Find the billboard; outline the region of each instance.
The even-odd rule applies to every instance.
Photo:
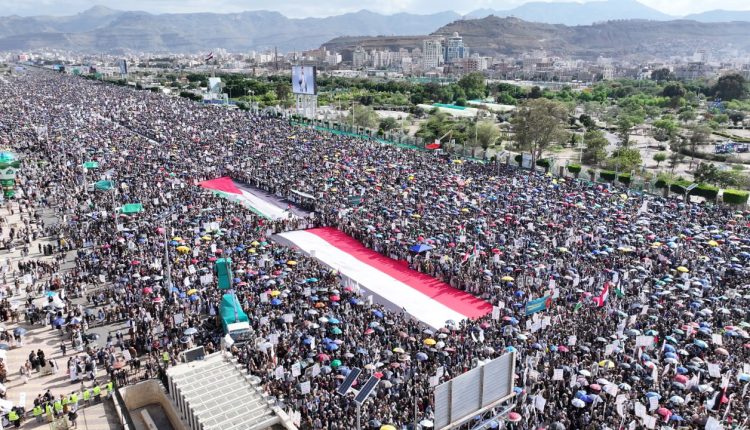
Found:
[[[513,396],[513,377],[515,373],[515,353],[511,352],[503,355],[487,363],[477,367],[435,387],[434,394],[434,428],[438,430],[455,428],[480,413],[494,407]]]
[[[292,66],[292,92],[296,94],[302,94],[313,95],[317,93],[316,82],[315,83],[316,75],[316,68],[313,66]]]
[[[214,94],[220,94],[221,92],[221,78],[217,77],[209,77],[208,80],[208,92]]]
[[[127,60],[125,59],[121,59],[117,61],[117,64],[119,68],[119,73],[122,75],[126,75],[128,74],[127,65]]]

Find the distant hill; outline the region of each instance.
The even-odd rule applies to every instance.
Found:
[[[584,25],[613,20],[628,20],[632,19],[655,20],[671,20],[676,18],[642,4],[635,0],[605,0],[582,3],[574,2],[529,2],[509,10],[480,9],[467,14],[466,18],[483,18],[490,15],[501,17],[515,17],[526,21],[553,24],[578,25]]]
[[[437,30],[433,35],[446,36],[458,31],[471,51],[490,56],[506,55],[513,56],[539,49],[547,55],[569,56],[575,58],[595,59],[601,56],[619,57],[630,56],[660,56],[692,54],[698,49],[725,48],[729,46],[750,52],[750,23],[743,22],[721,23],[703,23],[685,20],[664,21],[624,20],[581,26],[568,26],[557,24],[534,23],[514,18],[503,18],[492,16],[481,19],[469,19],[456,21]],[[372,49],[394,46],[409,48],[421,47],[421,41],[428,36],[418,37],[411,36],[402,38],[338,38],[325,43],[325,47],[335,47],[340,50],[351,50],[358,44]]]
[[[750,22],[750,11],[737,11],[717,10],[713,10],[687,16],[684,18],[701,22],[730,22],[737,21]]]
[[[24,50],[42,48],[53,48],[95,52],[121,51],[125,50],[151,52],[193,52],[222,48],[232,51],[262,50],[277,47],[282,51],[314,49],[327,40],[340,36],[412,35],[429,33],[459,18],[458,13],[446,12],[427,15],[405,14],[383,15],[364,10],[358,12],[323,18],[290,19],[277,12],[257,11],[227,14],[199,13],[154,15],[144,12],[118,11],[98,6],[72,16],[60,17],[41,16],[31,17],[8,16],[0,18],[0,50]]]

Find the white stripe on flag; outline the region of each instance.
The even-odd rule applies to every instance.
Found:
[[[448,320],[460,321],[468,317],[433,299],[408,285],[340,250],[315,234],[304,231],[295,231],[279,234],[292,242],[306,253],[315,252],[315,257],[331,267],[339,270],[341,274],[353,279],[364,289],[401,308],[405,308],[409,314],[435,328],[443,327]]]

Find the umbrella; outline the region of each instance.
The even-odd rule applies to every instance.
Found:
[[[330,366],[334,368],[339,367],[343,364],[342,363],[340,360],[336,359],[335,359],[331,362]]]
[[[419,253],[431,250],[433,247],[429,245],[425,244],[417,244],[410,247],[409,250],[416,253]]]
[[[693,343],[697,346],[703,349],[707,349],[708,347],[707,343],[701,340],[697,339],[695,339]]]
[[[16,327],[13,332],[15,336],[20,336],[24,335],[27,331],[25,328],[21,327]]]
[[[586,405],[584,401],[578,398],[574,398],[571,403],[574,407],[579,408],[584,408]]]
[[[434,339],[430,338],[425,338],[427,339],[424,339],[423,343],[428,346],[433,346],[437,343]]]
[[[380,428],[380,430],[397,430],[395,426],[388,424],[384,425],[383,424]]]
[[[682,273],[688,273],[689,271],[689,269],[683,266],[679,266],[676,270]]]
[[[419,425],[423,428],[433,428],[434,426],[433,422],[429,420],[425,419],[421,421],[420,420]]]
[[[515,412],[510,412],[507,417],[508,421],[511,422],[516,423],[521,421],[522,417],[519,413]]]
[[[663,417],[669,417],[672,413],[670,410],[664,407],[661,407],[657,409],[657,414],[658,414]]]
[[[190,327],[183,332],[184,334],[185,335],[190,336],[195,334],[199,331],[196,328],[192,327]]]
[[[187,291],[187,295],[192,295],[197,293],[199,291],[196,289],[191,289]]]
[[[609,360],[603,360],[598,363],[598,365],[601,367],[607,368],[611,369],[615,367],[615,365],[613,361]]]

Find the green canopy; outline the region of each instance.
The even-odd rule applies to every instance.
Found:
[[[97,190],[107,191],[113,188],[113,184],[112,181],[104,180],[100,180],[94,184],[94,188]]]
[[[133,203],[129,204],[126,204],[120,208],[120,212],[124,214],[131,214],[138,213],[143,211],[143,205],[139,203]]]
[[[94,169],[99,167],[99,163],[94,161],[88,161],[83,164],[83,166],[84,168],[89,169]]]

